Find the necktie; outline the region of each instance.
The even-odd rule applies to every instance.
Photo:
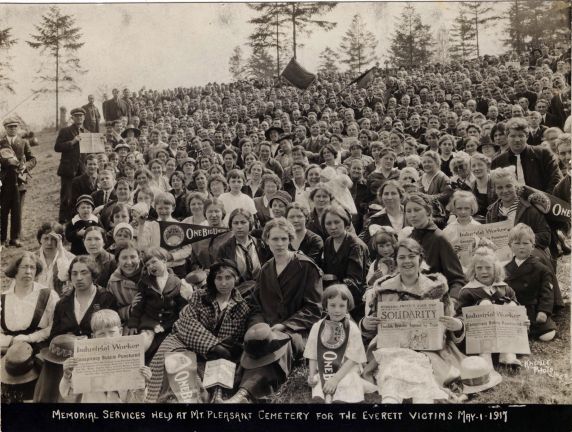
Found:
[[[516,155],[516,175],[518,183],[522,185],[525,185],[525,181],[523,169],[521,161],[521,155],[519,154],[520,155]]]
[[[252,243],[250,244],[248,248],[244,246],[241,244],[237,243],[237,246],[242,250],[245,257],[245,262],[246,262],[248,278],[251,279],[253,276],[253,263],[252,258],[250,255],[249,250]]]
[[[103,205],[104,204],[106,204],[108,199],[108,191],[104,191]]]

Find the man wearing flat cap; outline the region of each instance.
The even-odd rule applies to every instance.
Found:
[[[60,129],[53,149],[58,153],[62,153],[57,174],[61,179],[59,221],[62,224],[67,222],[72,217],[74,204],[72,201],[72,181],[74,177],[83,174],[84,170],[84,166],[80,156],[79,134],[87,132],[83,127],[83,123],[85,118],[85,111],[81,108],[76,108],[71,111],[73,125]]]
[[[27,182],[28,172],[36,166],[36,160],[32,153],[29,142],[18,136],[20,121],[14,117],[9,117],[2,122],[7,135],[0,140],[0,162],[1,166],[0,179],[2,186],[0,190],[0,224],[0,238],[2,245],[21,247],[20,239],[21,227],[21,219]],[[10,239],[8,242],[8,222],[10,216]]]

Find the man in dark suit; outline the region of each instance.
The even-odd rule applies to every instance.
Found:
[[[514,100],[515,102],[522,97],[526,98],[529,102],[529,110],[535,110],[535,107],[537,99],[537,94],[531,91],[526,88],[526,83],[523,79],[519,81],[515,82],[515,89]]]
[[[419,141],[422,136],[427,132],[426,128],[422,127],[420,123],[420,118],[419,114],[415,113],[411,115],[409,121],[411,126],[405,129],[404,133],[409,135]]]
[[[0,194],[0,201],[1,209],[0,213],[1,225],[0,229],[1,233],[0,238],[3,245],[21,247],[20,237],[21,229],[21,220],[28,172],[36,166],[36,160],[32,153],[29,142],[19,137],[17,132],[21,122],[16,118],[6,118],[3,123],[7,136],[0,140],[0,160],[1,166],[0,179],[1,183]],[[10,216],[10,241],[8,241],[8,220]]]
[[[559,93],[554,95],[551,100],[547,112],[554,116],[557,124],[555,126],[562,129],[566,120],[567,116],[564,108],[564,104],[563,97],[568,97],[568,93]]]
[[[541,144],[543,140],[544,131],[548,128],[540,124],[542,118],[540,113],[536,111],[531,111],[528,116],[528,120],[530,129],[527,141],[528,145],[536,146]]]
[[[115,182],[115,173],[110,169],[105,169],[99,172],[98,179],[99,187],[96,191],[91,194],[94,204],[96,208],[102,206],[106,204],[110,201],[116,201],[117,197],[114,190]]]
[[[84,123],[84,127],[89,131],[97,134],[100,130],[99,122],[100,124],[101,115],[98,109],[94,103],[94,96],[89,94],[88,99],[88,103],[81,108],[86,112]]]
[[[517,173],[517,179],[520,183],[542,191],[552,191],[562,177],[556,160],[550,150],[539,146],[534,147],[526,144],[529,131],[528,122],[523,118],[513,118],[506,122],[506,132],[509,149],[495,158],[492,162],[492,169],[503,167],[514,166]]]
[[[76,202],[77,198],[82,195],[90,195],[97,190],[98,165],[97,154],[89,154],[86,159],[85,166],[85,173],[74,178],[72,182],[72,202]]]
[[[60,129],[58,134],[54,148],[55,151],[62,154],[57,174],[61,179],[59,221],[62,224],[71,219],[74,206],[72,199],[72,182],[75,177],[83,174],[84,170],[83,162],[80,157],[80,141],[79,134],[87,132],[82,125],[85,117],[85,111],[81,108],[76,108],[71,111],[73,125]]]
[[[540,125],[545,126],[548,128],[553,127],[559,127],[559,120],[556,116],[552,114],[547,112],[548,107],[550,103],[544,99],[538,99],[536,106],[537,111],[540,113],[541,117]]]
[[[117,120],[124,116],[129,117],[129,108],[125,101],[119,98],[119,89],[112,89],[113,99],[103,102],[103,113],[105,121],[110,121]]]

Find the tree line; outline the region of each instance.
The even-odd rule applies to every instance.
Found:
[[[570,2],[563,0],[512,0],[502,5],[475,1],[458,3],[455,20],[449,28],[444,27],[442,22],[435,41],[432,25],[423,21],[413,4],[407,3],[396,20],[388,51],[388,62],[394,67],[412,68],[422,66],[434,61],[462,61],[475,59],[482,55],[482,41],[486,31],[495,24],[502,24],[503,38],[498,40],[509,50],[520,54],[544,43],[550,45],[570,39],[570,27],[571,13]],[[243,46],[236,46],[229,61],[229,70],[234,80],[249,78],[265,79],[278,76],[291,57],[296,58],[296,50],[303,45],[301,41],[303,36],[307,36],[314,30],[330,31],[337,26],[337,22],[315,19],[316,16],[323,16],[336,8],[337,2],[295,4],[269,3],[248,5],[258,14],[248,22],[254,27],[245,46],[252,52],[248,57]],[[339,42],[338,47],[328,46],[320,53],[318,72],[340,72],[343,67],[354,75],[361,73],[379,62],[378,42],[374,34],[368,30],[365,22],[360,14],[355,14],[348,28]]]

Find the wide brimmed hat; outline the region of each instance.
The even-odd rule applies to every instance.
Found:
[[[131,151],[131,148],[127,143],[123,142],[119,142],[113,149],[113,151],[117,152],[119,149],[124,148],[128,150],[129,151]]]
[[[121,132],[121,137],[126,138],[127,136],[127,132],[132,131],[133,131],[136,138],[137,138],[141,135],[141,131],[133,125],[131,124],[129,124],[124,131]]]
[[[270,133],[273,131],[277,131],[279,134],[280,135],[284,134],[284,130],[283,129],[279,127],[271,126],[271,127],[267,129],[264,133],[267,140],[270,140]]]
[[[24,384],[32,381],[38,378],[39,375],[35,368],[33,349],[28,343],[22,342],[17,342],[8,348],[7,352],[1,361],[1,382],[4,384],[13,385]]]
[[[461,379],[463,386],[463,393],[467,394],[471,394],[483,391],[492,388],[501,382],[502,378],[500,374],[494,370],[492,364],[484,358],[479,356],[469,356],[462,360],[460,367],[461,371]]]
[[[40,352],[42,358],[46,361],[57,364],[63,364],[66,359],[72,357],[74,352],[74,346],[77,339],[76,335],[66,334],[60,335],[53,338],[48,348],[43,348]]]
[[[269,325],[265,323],[260,323],[254,325],[248,329],[244,337],[244,351],[241,360],[241,365],[246,369],[252,369],[268,365],[274,362],[284,355],[288,348],[289,336],[280,332],[273,331]]]
[[[93,209],[95,207],[93,199],[90,195],[85,194],[78,197],[75,204],[75,208],[77,208],[80,204],[85,203],[87,203],[91,205]]]
[[[291,195],[287,192],[282,190],[279,190],[269,198],[268,202],[270,206],[273,200],[278,200],[282,202],[287,206],[291,203],[292,203],[292,199]]]
[[[482,152],[482,148],[489,145],[492,146],[496,147],[500,147],[500,145],[496,143],[491,139],[489,135],[484,135],[480,137],[479,144],[477,148],[477,152]]]
[[[197,163],[195,159],[190,157],[187,157],[180,162],[180,166],[183,167],[187,164],[189,163],[196,166],[196,162]]]

